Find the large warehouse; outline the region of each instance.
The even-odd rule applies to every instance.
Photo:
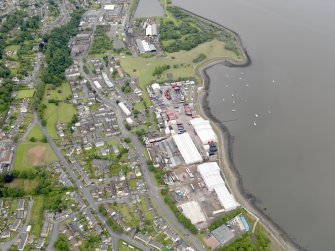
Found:
[[[192,224],[195,224],[203,222],[206,220],[205,215],[204,215],[198,202],[194,201],[191,201],[180,205],[181,210],[182,208],[182,213],[189,219],[191,220]]]
[[[191,120],[190,121],[190,122],[197,134],[201,141],[203,145],[207,145],[211,143],[213,143],[217,141],[216,135],[210,124],[208,120],[205,120],[201,118],[196,118]]]
[[[203,160],[193,141],[187,132],[182,134],[179,134],[173,135],[173,139],[179,150],[187,166],[188,165],[201,162],[203,161]]]
[[[214,191],[217,195],[218,199],[225,210],[226,211],[230,211],[235,209],[239,206],[232,195],[227,188],[224,181],[221,176],[220,173],[220,168],[216,162],[209,162],[200,165],[199,164],[197,169],[205,183],[209,191]]]
[[[136,39],[136,43],[138,47],[139,51],[142,55],[142,53],[152,52],[156,52],[156,47],[152,44],[150,44],[144,40]]]

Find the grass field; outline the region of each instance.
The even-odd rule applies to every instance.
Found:
[[[48,84],[46,87],[46,91],[45,95],[47,96],[51,99],[64,100],[67,98],[72,94],[70,86],[68,83],[64,83],[59,86],[60,87],[55,87],[54,85]]]
[[[17,94],[16,99],[31,98],[32,98],[35,92],[35,90],[31,89],[27,90],[19,90],[18,92],[18,96]]]
[[[72,94],[70,86],[68,83],[64,83],[59,87],[55,87],[51,85],[47,85],[44,100],[44,102],[47,107],[44,112],[44,118],[47,122],[46,128],[53,139],[57,139],[59,138],[57,134],[56,125],[58,122],[66,124],[70,122],[76,113],[75,107],[71,104],[63,102]],[[52,99],[61,101],[57,106],[53,103],[48,103],[48,99]]]
[[[38,127],[36,124],[27,136],[26,140],[31,140],[29,139],[33,137],[38,141],[42,141],[44,137],[43,133],[42,132]]]
[[[23,170],[28,168],[32,168],[38,166],[46,165],[51,163],[57,160],[57,158],[48,143],[41,143],[23,142],[18,145],[16,152],[16,156],[14,164],[14,170]]]
[[[209,42],[204,43],[189,51],[182,51],[173,53],[169,53],[164,56],[157,56],[149,58],[126,56],[125,58],[121,58],[121,65],[128,74],[139,79],[139,84],[142,89],[147,85],[155,81],[164,81],[168,80],[168,74],[172,76],[173,79],[177,79],[180,77],[194,77],[196,67],[205,62],[193,63],[193,60],[201,53],[207,55],[206,62],[216,59],[223,58],[229,58],[239,60],[235,53],[224,48],[224,43],[218,40],[214,40]],[[158,78],[152,75],[156,66],[162,66],[165,65],[170,65],[170,69],[162,73],[162,75]],[[179,66],[176,69],[173,65]]]

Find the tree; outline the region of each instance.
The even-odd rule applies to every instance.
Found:
[[[68,251],[70,250],[69,245],[67,242],[66,237],[64,235],[60,235],[54,245],[54,246],[57,250],[64,251]]]

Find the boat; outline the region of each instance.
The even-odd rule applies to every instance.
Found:
[[[254,126],[256,126],[256,121],[254,121]]]
[[[232,112],[235,112],[237,110],[233,109],[232,108]]]
[[[258,118],[260,116],[258,114],[254,114],[256,115],[254,116]]]

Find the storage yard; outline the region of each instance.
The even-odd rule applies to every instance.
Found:
[[[161,133],[159,137],[146,138],[146,145],[150,156],[156,168],[161,168],[167,171],[164,177],[164,181],[169,187],[170,195],[174,200],[179,210],[196,225],[198,229],[204,229],[218,217],[239,207],[239,205],[229,191],[221,174],[221,170],[218,164],[217,147],[217,137],[209,121],[199,117],[193,106],[193,101],[197,92],[194,81],[178,82],[161,84],[153,84],[146,88],[154,104],[155,114]]]

